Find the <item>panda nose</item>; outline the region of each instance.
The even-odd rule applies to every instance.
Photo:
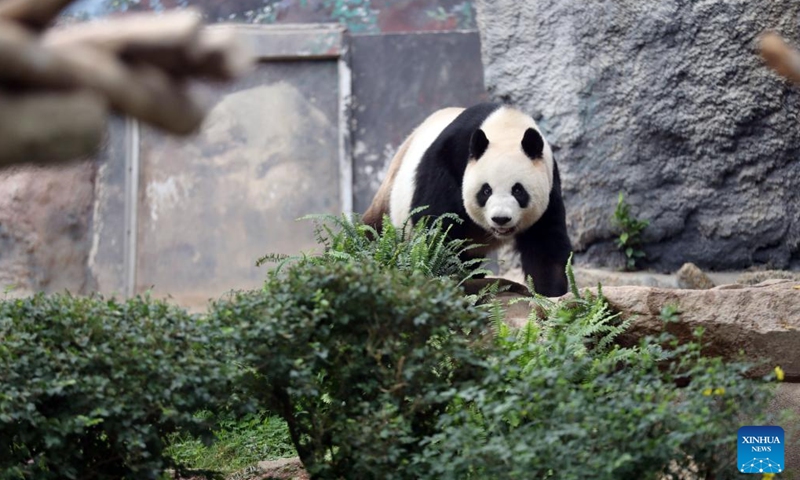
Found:
[[[503,225],[507,224],[511,219],[510,217],[492,217],[492,221],[498,225],[502,226]]]

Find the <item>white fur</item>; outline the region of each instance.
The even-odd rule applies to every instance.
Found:
[[[460,108],[446,108],[432,114],[411,133],[411,142],[398,170],[390,196],[390,216],[393,225],[400,227],[409,216],[414,192],[416,188],[416,176],[417,168],[425,152],[441,133],[464,109]]]
[[[543,215],[549,204],[549,196],[553,182],[553,156],[549,145],[545,140],[542,159],[530,160],[522,149],[521,142],[527,128],[534,128],[541,133],[537,125],[528,115],[508,107],[501,107],[487,118],[481,127],[489,141],[486,151],[478,160],[470,159],[465,171],[462,186],[462,193],[465,209],[473,221],[498,239],[505,240],[530,227]],[[530,196],[527,208],[522,209],[511,191],[515,183],[520,183]],[[483,208],[479,206],[476,196],[486,182],[491,186],[492,194]],[[500,225],[492,221],[492,217],[510,217],[508,224]]]

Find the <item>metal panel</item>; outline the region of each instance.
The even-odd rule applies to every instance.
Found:
[[[92,218],[92,240],[88,263],[88,270],[93,280],[94,288],[101,293],[111,295],[126,295],[126,252],[129,248],[126,244],[128,237],[126,231],[131,220],[124,215],[131,194],[126,191],[129,180],[129,158],[130,145],[126,120],[118,117],[112,117],[109,122],[106,139],[98,157],[98,172],[95,181],[95,200]]]
[[[308,213],[338,213],[341,209],[339,173],[339,95],[337,62],[266,62],[247,78],[228,88],[206,92],[217,100],[200,133],[189,140],[176,140],[144,127],[141,133],[141,181],[139,193],[139,217],[136,292],[152,288],[157,295],[169,294],[184,305],[199,305],[229,289],[258,287],[265,276],[265,270],[255,267],[256,258],[267,253],[297,254],[314,248],[313,224],[295,220]]]
[[[210,28],[235,28],[261,59],[254,73],[229,86],[207,85],[196,88],[212,105],[200,133],[184,140],[166,136],[129,120],[117,119],[110,124],[108,145],[101,154],[103,161],[97,177],[89,269],[97,289],[103,293],[132,295],[151,288],[157,296],[171,295],[186,306],[198,306],[230,289],[258,287],[267,270],[254,267],[257,258],[268,253],[295,254],[315,248],[311,222],[297,222],[296,218],[311,213],[336,213],[352,210],[352,163],[350,157],[349,132],[338,127],[349,123],[350,84],[343,30],[339,25],[274,26],[219,25]]]

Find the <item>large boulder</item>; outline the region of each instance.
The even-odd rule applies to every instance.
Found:
[[[543,0],[522,3],[511,0],[478,0],[477,7],[486,84],[493,98],[510,101],[532,113],[552,142],[561,168],[570,234],[581,261],[597,266],[613,266],[617,260],[611,217],[619,191],[626,191],[635,216],[652,220],[644,235],[647,266],[663,271],[673,271],[688,261],[704,269],[727,270],[762,264],[781,269],[800,269],[800,92],[763,66],[756,49],[758,34],[772,28],[797,44],[800,34],[797,24],[800,3],[788,0],[754,1],[744,0],[657,0],[646,2],[638,0]]]

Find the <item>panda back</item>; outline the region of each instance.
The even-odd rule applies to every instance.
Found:
[[[412,207],[412,203],[417,186],[417,174],[419,165],[431,146],[448,126],[463,112],[464,108],[446,108],[433,113],[414,130],[409,138],[409,144],[401,158],[394,158],[392,162],[401,162],[391,190],[389,211],[392,224],[399,227],[408,219]]]

